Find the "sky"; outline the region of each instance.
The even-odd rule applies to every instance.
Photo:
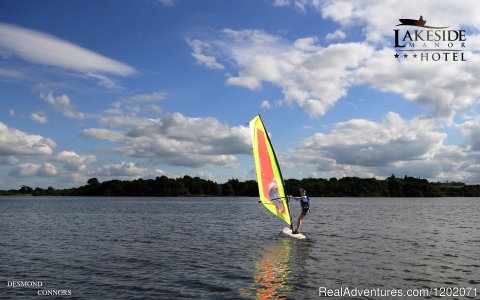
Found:
[[[319,177],[324,178],[352,176],[383,179],[391,175],[420,177],[435,181],[459,181],[471,184],[480,184],[480,7],[475,0],[457,1],[366,0],[350,1],[286,0],[198,1],[190,0],[66,1],[0,0],[0,189],[18,188],[22,186],[63,188],[85,185],[89,178],[130,180],[140,178],[196,176],[222,183],[233,177],[242,180],[255,178],[248,123],[255,115],[260,114],[269,133],[285,178]],[[401,18],[417,19],[421,16],[431,25],[466,31],[465,61],[421,61],[417,58],[395,58],[394,33]]]

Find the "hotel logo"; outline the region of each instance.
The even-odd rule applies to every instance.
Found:
[[[433,61],[452,61],[465,62],[466,58],[465,54],[466,48],[466,37],[465,30],[458,30],[452,29],[448,26],[426,26],[427,21],[421,15],[419,19],[399,19],[400,22],[394,30],[394,39],[395,59],[400,60],[404,60],[424,62]]]

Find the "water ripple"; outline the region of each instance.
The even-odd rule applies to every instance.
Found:
[[[72,291],[72,298],[91,299],[240,299],[297,299],[318,298],[319,286],[333,289],[344,287],[398,289],[426,288],[449,286],[479,287],[480,283],[480,231],[477,222],[480,216],[480,201],[472,198],[406,199],[330,198],[312,198],[314,209],[305,220],[303,230],[309,239],[302,241],[283,238],[277,234],[283,226],[280,221],[266,212],[254,198],[45,198],[0,198],[0,226],[2,233],[0,247],[4,254],[0,258],[0,276],[4,284],[9,280],[41,280],[47,289],[66,289]],[[30,299],[37,294],[35,289],[0,286],[0,298]],[[293,206],[292,210],[296,215],[300,208]]]

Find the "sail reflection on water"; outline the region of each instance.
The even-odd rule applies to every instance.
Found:
[[[291,273],[291,270],[289,264],[292,245],[292,240],[288,239],[278,239],[264,250],[263,255],[255,262],[255,273],[254,278],[256,285],[256,299],[281,299],[286,298],[290,289],[287,281]]]

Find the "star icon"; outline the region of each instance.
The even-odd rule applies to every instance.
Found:
[[[405,58],[408,58],[408,55],[406,53],[402,56]]]
[[[400,57],[399,56],[399,54],[397,53],[393,56],[396,58]]]
[[[412,56],[415,58],[417,58],[417,54],[416,53]]]

